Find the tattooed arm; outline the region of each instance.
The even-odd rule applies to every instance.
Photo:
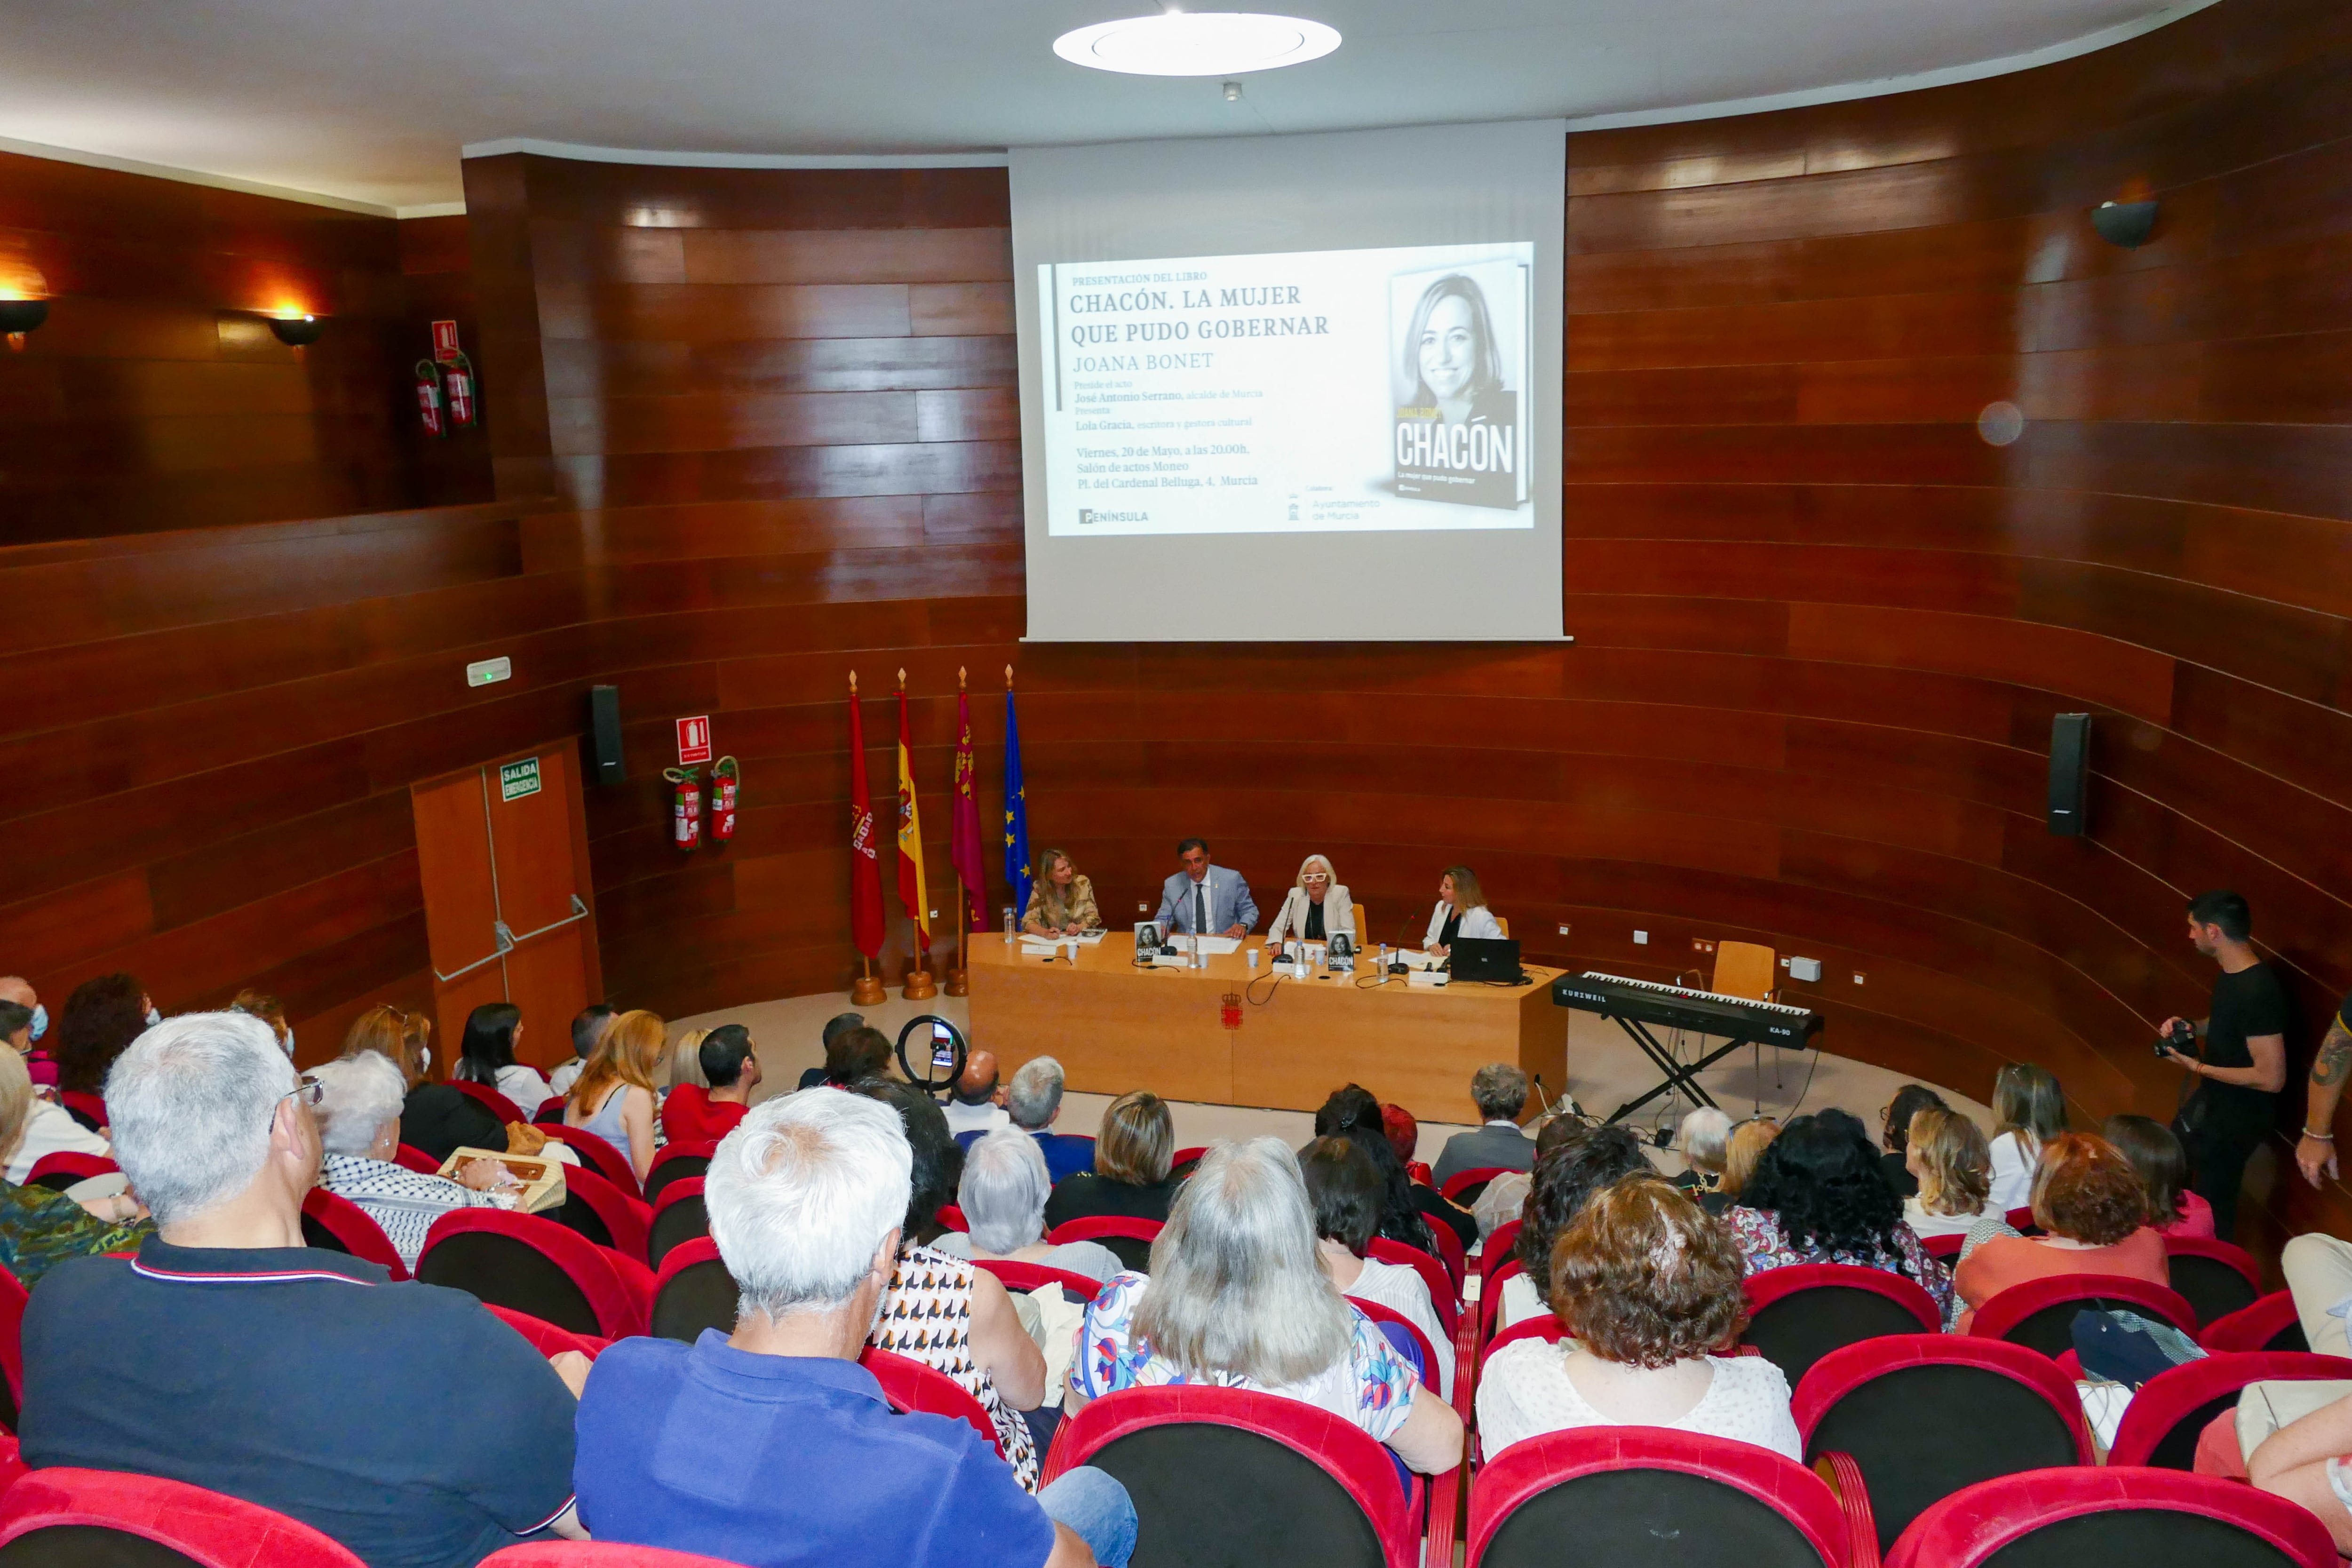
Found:
[[[2334,1142],[2324,1136],[2332,1132],[2336,1109],[2348,1079],[2352,1079],[2352,1035],[2340,1016],[2334,1018],[2319,1047],[2309,1075],[2307,1107],[2295,1156],[2297,1164],[2307,1182],[2317,1188],[2323,1173],[2331,1177],[2339,1174]]]

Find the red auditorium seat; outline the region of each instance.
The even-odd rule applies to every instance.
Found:
[[[1471,1208],[1488,1182],[1500,1175],[1517,1173],[1505,1167],[1482,1167],[1458,1172],[1440,1187],[1441,1195],[1463,1208]]]
[[[652,1211],[646,1204],[625,1194],[589,1167],[565,1167],[566,1202],[549,1215],[599,1246],[606,1247],[640,1264],[646,1263]]]
[[[1480,1357],[1481,1364],[1499,1348],[1528,1339],[1538,1339],[1558,1344],[1570,1337],[1557,1317],[1547,1311],[1521,1321],[1497,1334],[1483,1347]]]
[[[646,1244],[646,1262],[657,1269],[667,1253],[681,1242],[709,1234],[702,1176],[677,1177],[665,1184],[652,1212]]]
[[[1446,1268],[1454,1296],[1459,1300],[1467,1273],[1467,1256],[1460,1238],[1451,1226],[1435,1218],[1426,1218],[1426,1226],[1433,1239],[1436,1256]]]
[[[2108,1458],[2109,1464],[2184,1470],[2193,1469],[2198,1441],[2204,1426],[2223,1411],[2234,1408],[2242,1390],[2250,1383],[2269,1380],[2352,1380],[2352,1360],[2306,1352],[2216,1353],[2169,1369],[2143,1384],[2130,1398]]]
[[[364,1568],[361,1559],[339,1543],[305,1523],[264,1507],[177,1481],[113,1471],[58,1468],[28,1472],[0,1495],[0,1558],[13,1568],[88,1568],[103,1563],[158,1568],[173,1561],[210,1568]],[[162,1547],[161,1552],[131,1546],[126,1537]]]
[[[25,1184],[43,1187],[60,1192],[82,1180],[117,1172],[120,1167],[110,1158],[80,1152],[57,1151],[42,1156],[31,1167]]]
[[[541,1101],[531,1119],[534,1124],[543,1127],[550,1124],[560,1124],[569,1105],[567,1096],[554,1095]]]
[[[858,1360],[877,1378],[891,1407],[901,1412],[922,1412],[961,1420],[980,1433],[1001,1459],[1004,1455],[992,1419],[979,1400],[947,1374],[910,1358],[868,1345]]]
[[[529,1120],[521,1109],[495,1089],[468,1080],[453,1078],[447,1080],[448,1086],[479,1103],[498,1117],[501,1126]]]
[[[1090,1216],[1064,1222],[1050,1232],[1046,1239],[1055,1246],[1080,1240],[1096,1240],[1119,1258],[1123,1268],[1148,1273],[1150,1246],[1163,1228],[1161,1222],[1117,1216]]]
[[[357,1205],[321,1187],[312,1187],[303,1199],[301,1222],[306,1245],[335,1250],[385,1267],[394,1280],[406,1280],[410,1276],[396,1249],[375,1220]]]
[[[1124,1483],[1139,1516],[1139,1541],[1150,1542],[1148,1562],[1197,1564],[1283,1563],[1317,1568],[1417,1568],[1422,1555],[1412,1499],[1389,1452],[1352,1423],[1300,1401],[1249,1391],[1192,1384],[1125,1390],[1096,1400],[1062,1426],[1046,1458],[1046,1482],[1083,1463],[1105,1469]],[[1452,1509],[1432,1509],[1450,1521]]]
[[[1966,1234],[1953,1233],[1920,1238],[1922,1247],[1932,1257],[1950,1267],[1955,1266],[1966,1242]]]
[[[737,1568],[724,1560],[653,1547],[610,1542],[551,1541],[520,1543],[501,1549],[482,1561],[478,1568]]]
[[[1381,1237],[1372,1238],[1366,1255],[1373,1260],[1412,1268],[1427,1288],[1436,1314],[1450,1338],[1459,1323],[1459,1304],[1453,1280],[1441,1261],[1432,1254]]]
[[[682,1241],[667,1251],[656,1276],[648,1329],[650,1334],[692,1344],[706,1327],[732,1332],[738,1313],[739,1292],[711,1238],[704,1237]]]
[[[2283,1290],[2261,1298],[2250,1306],[2207,1324],[2198,1342],[2210,1352],[2297,1351],[2307,1352],[2310,1348],[2290,1294]]]
[[[2306,1510],[2242,1483],[2158,1469],[2108,1466],[2025,1472],[1974,1486],[1932,1507],[1905,1531],[1885,1563],[1890,1568],[2338,1568],[2328,1531]]]
[[[2175,1290],[2118,1276],[2073,1275],[2031,1281],[1999,1292],[1976,1311],[1969,1331],[1975,1336],[2020,1343],[2053,1358],[2073,1348],[2072,1323],[2076,1312],[2084,1308],[2132,1310],[2171,1324],[2194,1336],[2198,1323],[2193,1309]]]
[[[1506,1259],[1515,1256],[1516,1244],[1522,1228],[1522,1221],[1514,1219],[1498,1226],[1482,1243],[1480,1268],[1482,1279],[1491,1277]]]
[[[1007,1259],[974,1259],[975,1266],[994,1274],[1008,1290],[1028,1292],[1050,1284],[1060,1284],[1066,1298],[1091,1303],[1100,1292],[1103,1284],[1085,1275],[1036,1264]]]
[[[2040,1228],[2032,1215],[2031,1205],[2006,1210],[2004,1218],[2011,1226],[2023,1234],[2032,1235],[2041,1234]]]
[[[626,1194],[643,1201],[642,1188],[626,1156],[605,1139],[583,1129],[557,1124],[541,1126],[549,1138],[565,1142],[574,1150],[581,1161]]]
[[[23,1363],[21,1338],[23,1319],[29,1300],[28,1291],[12,1271],[0,1268],[0,1394],[5,1394],[5,1409],[0,1412],[0,1423],[13,1432],[18,1428],[21,1407]]]
[[[2196,1237],[2166,1237],[2165,1242],[2170,1286],[2190,1304],[2200,1323],[2210,1323],[2252,1305],[2263,1296],[2260,1266],[2250,1252],[2229,1242]]]
[[[969,1233],[969,1224],[963,1213],[957,1205],[941,1205],[936,1212],[935,1218],[948,1232]]]
[[[409,1145],[402,1144],[396,1148],[394,1162],[404,1168],[425,1174],[438,1174],[441,1163],[424,1152]]]
[[[83,1091],[59,1090],[58,1098],[60,1104],[79,1121],[91,1131],[103,1132],[109,1124],[109,1117],[102,1096]]]
[[[1848,1568],[1852,1530],[1838,1495],[1815,1473],[1768,1449],[1739,1442],[1650,1427],[1597,1426],[1554,1432],[1517,1444],[1489,1458],[1470,1489],[1467,1568],[1560,1568],[1565,1561],[1607,1568],[1679,1568],[1702,1563],[1736,1563],[1739,1568]],[[1571,1559],[1561,1549],[1570,1541],[1576,1547]]]
[[[1177,1150],[1171,1158],[1171,1174],[1180,1177],[1188,1177],[1207,1151],[1205,1146],[1192,1146]]]
[[[29,1470],[22,1458],[18,1440],[13,1436],[0,1435],[0,1493],[4,1493]]]
[[[564,1352],[578,1352],[593,1362],[612,1342],[602,1337],[575,1333],[510,1308],[490,1305],[487,1309],[530,1342],[541,1355],[550,1356]]]
[[[1850,1455],[1866,1486],[1881,1551],[1890,1549],[1904,1527],[1936,1502],[1971,1485],[2019,1471],[2095,1462],[2075,1386],[2045,1355],[2003,1342],[1930,1332],[1872,1338],[1823,1354],[1796,1387],[1792,1411],[1810,1461],[1835,1453]]]
[[[1382,1303],[1349,1297],[1349,1300],[1381,1331],[1393,1345],[1414,1359],[1416,1373],[1423,1384],[1434,1392],[1447,1392],[1441,1386],[1440,1369],[1433,1345],[1423,1331],[1405,1315]]]
[[[673,1181],[704,1176],[717,1146],[716,1141],[670,1143],[657,1152],[649,1166],[644,1184],[645,1202],[656,1204],[666,1184]]]
[[[1524,1276],[1525,1268],[1515,1256],[1500,1260],[1483,1280],[1477,1309],[1479,1325],[1477,1338],[1483,1344],[1494,1337],[1503,1295],[1503,1287],[1511,1279]]]
[[[506,1306],[576,1332],[611,1340],[644,1332],[654,1289],[650,1271],[551,1219],[489,1209],[466,1209],[447,1212],[433,1223],[415,1272],[418,1280],[465,1289],[487,1303]]]
[[[1751,1318],[1741,1340],[1779,1366],[1793,1388],[1820,1358],[1837,1349],[1879,1336],[1939,1332],[1942,1316],[1925,1289],[1911,1279],[1877,1268],[1832,1264],[1803,1264],[1777,1268],[1748,1276],[1744,1285]]]

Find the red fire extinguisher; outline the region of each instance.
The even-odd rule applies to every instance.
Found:
[[[477,423],[478,416],[476,379],[469,359],[460,351],[440,365],[441,374],[445,384],[450,426],[455,430],[471,429]]]
[[[415,365],[415,388],[421,421],[427,436],[437,438],[447,433],[443,412],[443,402],[438,369],[431,361],[420,360]]]
[[[719,759],[712,770],[709,837],[715,845],[731,840],[735,833],[740,781],[740,766],[732,756],[725,756]]]
[[[701,827],[702,798],[698,771],[692,768],[672,768],[664,770],[664,777],[674,784],[673,841],[681,851],[692,851],[698,842]]]

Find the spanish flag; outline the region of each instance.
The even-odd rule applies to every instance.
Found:
[[[902,669],[898,692],[898,758],[899,814],[898,836],[898,889],[903,906],[915,923],[919,947],[927,954],[930,941],[919,807],[912,769],[909,718]]]

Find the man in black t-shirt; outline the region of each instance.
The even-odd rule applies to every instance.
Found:
[[[2187,908],[2191,944],[2220,965],[2208,1017],[2193,1025],[2204,1046],[2197,1058],[2167,1047],[2167,1056],[2204,1080],[2182,1107],[2173,1125],[2188,1153],[2191,1168],[2190,1189],[2211,1204],[2217,1237],[2232,1240],[2237,1201],[2245,1165],[2275,1122],[2275,1096],[2284,1086],[2288,1004],[2284,985],[2251,945],[2251,913],[2245,899],[2231,891],[2200,894]],[[2159,1039],[2183,1020],[2171,1017],[2159,1026]]]

